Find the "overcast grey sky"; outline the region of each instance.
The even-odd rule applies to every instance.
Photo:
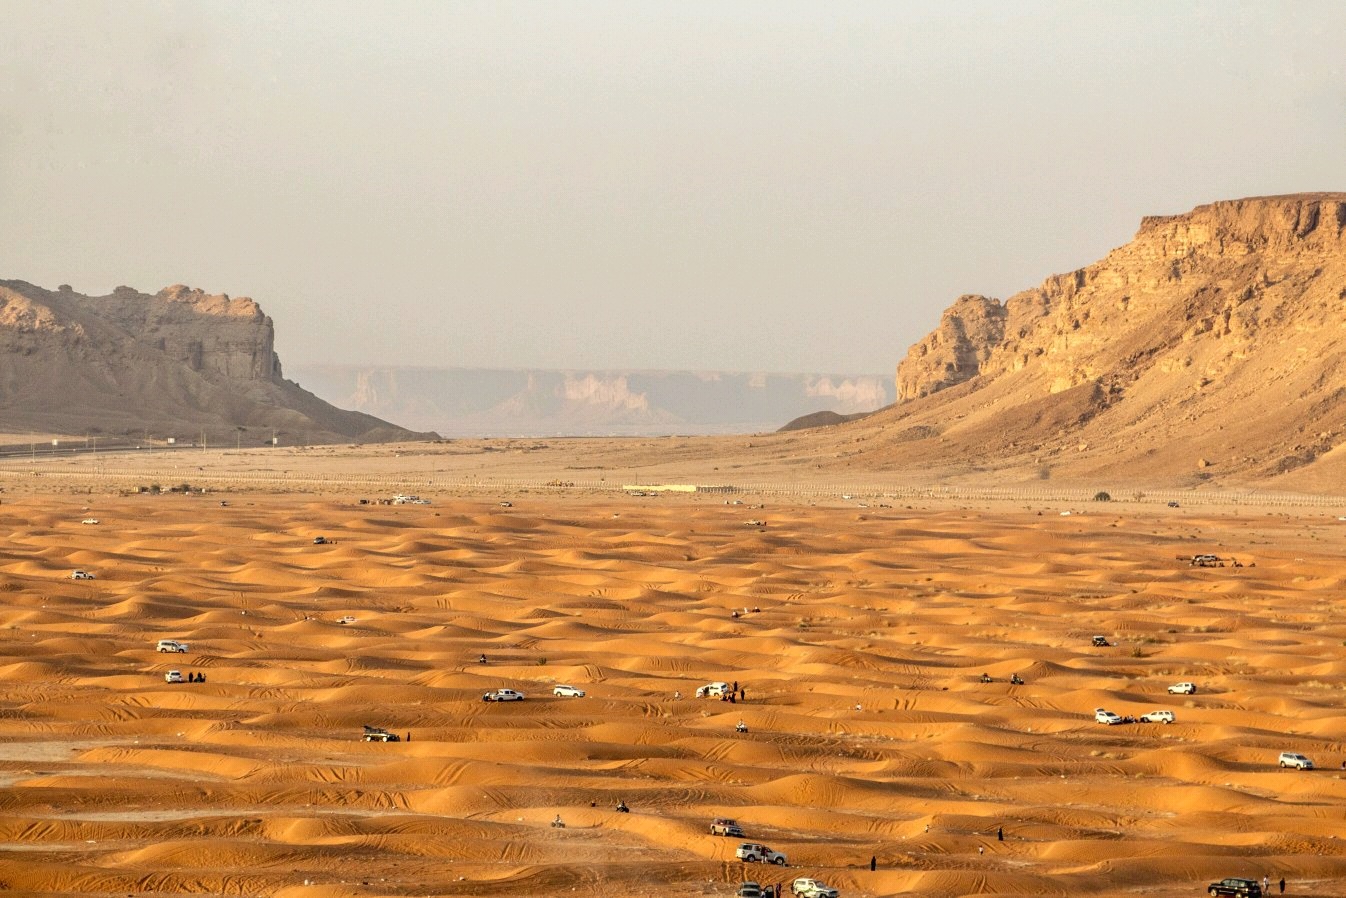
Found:
[[[1202,202],[1252,195],[1346,189],[1346,2],[813,2],[67,2],[0,2],[0,276],[102,294],[123,283],[151,293],[174,282],[256,299],[275,321],[282,362],[574,368],[696,368],[887,373],[962,292],[1003,297],[1095,260],[1132,237],[1142,215],[1183,212]]]

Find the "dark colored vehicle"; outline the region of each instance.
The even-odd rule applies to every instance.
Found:
[[[1111,645],[1105,636],[1099,635],[1092,636],[1092,646],[1097,647],[1107,647]]]
[[[1241,878],[1227,878],[1208,885],[1208,894],[1214,898],[1262,898],[1263,894],[1261,886],[1256,880]]]
[[[401,741],[398,735],[390,732],[383,728],[368,725],[364,725],[363,741],[370,742],[397,742]]]

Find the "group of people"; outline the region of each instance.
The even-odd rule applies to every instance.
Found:
[[[204,673],[197,673],[188,671],[187,682],[192,683],[205,683],[206,678]]]

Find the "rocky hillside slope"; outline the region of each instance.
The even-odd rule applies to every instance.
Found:
[[[1092,264],[1000,301],[965,295],[948,308],[936,330],[912,347],[896,373],[899,404],[843,431],[836,440],[865,442],[834,453],[836,457],[980,476],[1089,482],[1260,484],[1296,489],[1346,492],[1346,210],[1346,192],[1217,201],[1182,215],[1145,218],[1135,239]]]
[[[175,285],[150,296],[122,286],[108,296],[88,297],[63,286],[52,292],[22,281],[0,281],[0,417],[4,430],[188,440],[204,436],[213,442],[256,444],[277,435],[285,442],[375,441],[413,438],[417,434],[370,416],[333,407],[284,378],[274,347],[273,323],[250,298],[231,298]]]

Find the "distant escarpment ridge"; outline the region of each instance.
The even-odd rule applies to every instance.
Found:
[[[0,281],[0,413],[5,431],[103,435],[128,439],[192,441],[199,438],[230,445],[256,445],[266,442],[375,442],[430,437],[362,413],[338,409],[284,378],[274,347],[273,323],[252,299],[213,295],[178,285],[151,295],[121,286],[105,297],[80,295],[64,284],[53,292],[19,280]]]
[[[454,437],[631,436],[755,433],[774,431],[787,421],[828,407],[843,415],[870,412],[890,402],[890,379],[884,375],[759,373],[673,370],[575,370],[440,368],[318,365],[295,368],[300,379],[327,400]]]
[[[982,296],[962,296],[947,309],[935,330],[911,347],[896,374],[897,405],[843,430],[852,442],[863,431],[864,445],[846,453],[850,461],[1019,480],[1127,481],[1172,484],[1273,484],[1289,490],[1346,491],[1346,193],[1316,193],[1214,202],[1181,215],[1145,217],[1135,238],[1092,265],[1062,274],[1002,301]]]

